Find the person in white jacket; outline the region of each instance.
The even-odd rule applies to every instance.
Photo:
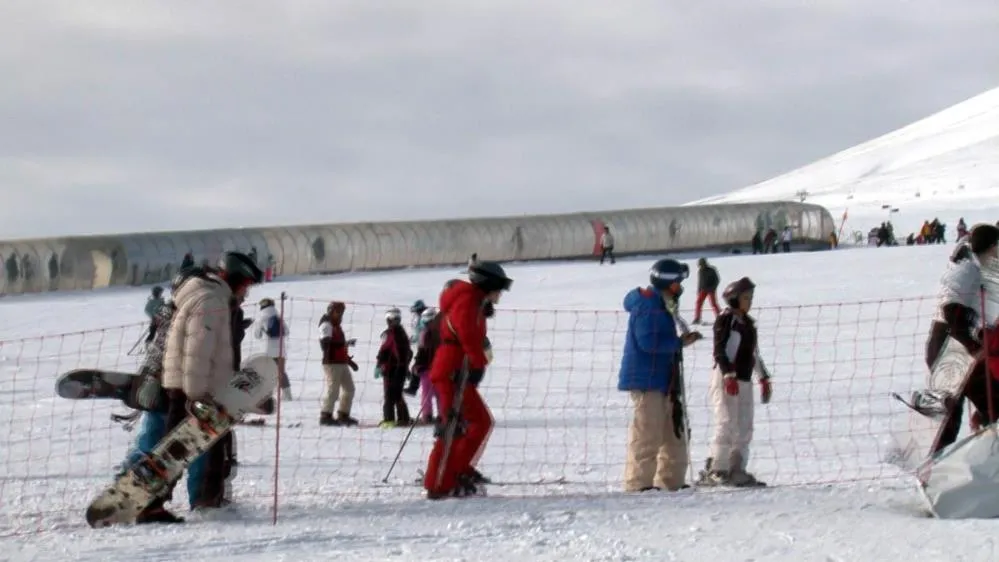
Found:
[[[256,320],[255,335],[256,339],[265,339],[265,354],[274,359],[278,367],[280,379],[279,383],[282,400],[293,400],[291,389],[290,380],[286,372],[285,359],[287,355],[287,350],[289,330],[285,322],[280,318],[274,302],[271,298],[264,298],[259,302],[260,314]],[[285,342],[281,342],[283,336]]]

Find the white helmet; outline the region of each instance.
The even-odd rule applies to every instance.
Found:
[[[421,319],[426,322],[428,322],[434,318],[437,314],[437,311],[435,307],[429,307],[423,311],[421,315]]]
[[[401,321],[401,313],[399,308],[394,307],[387,310],[385,314],[385,318],[387,321],[396,322]]]

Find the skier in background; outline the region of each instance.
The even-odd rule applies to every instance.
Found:
[[[145,315],[151,320],[155,318],[159,310],[164,304],[165,300],[163,297],[163,288],[160,286],[154,286],[151,291],[144,308]]]
[[[352,373],[358,371],[358,366],[350,355],[348,349],[356,345],[356,339],[347,339],[342,328],[343,316],[346,310],[346,304],[340,301],[333,301],[327,307],[326,313],[321,318],[319,322],[320,337],[319,342],[322,353],[322,367],[324,372],[325,386],[321,407],[319,425],[324,426],[358,426],[358,420],[350,416],[355,392],[355,386]],[[333,416],[334,404],[340,402],[336,417]]]
[[[162,384],[167,394],[165,434],[187,418],[187,406],[190,401],[212,402],[211,390],[219,387],[238,370],[232,328],[234,303],[245,296],[252,285],[262,283],[262,272],[245,254],[227,251],[220,259],[218,269],[192,270],[180,282],[173,292],[173,301],[176,308],[167,336],[163,360]],[[163,495],[152,502],[137,518],[143,522],[176,522],[181,520],[165,509],[164,504],[171,499],[176,480],[168,486]],[[224,447],[214,447],[202,455],[205,474],[224,474],[231,471],[231,467],[220,466],[226,463]],[[194,498],[192,509],[221,506],[224,490],[207,490],[201,485],[201,497]],[[203,484],[219,484],[218,479],[205,477]]]
[[[609,259],[611,265],[615,264],[614,250],[615,242],[614,237],[611,233],[609,227],[605,225],[604,230],[600,237],[599,242],[601,249],[600,265],[604,264],[605,259]]]
[[[383,417],[380,427],[387,428],[412,425],[412,420],[404,396],[404,388],[412,353],[408,337],[402,325],[401,313],[398,308],[390,308],[385,315],[387,327],[381,334],[381,345],[378,351],[376,361],[376,378],[382,378],[384,395],[383,404]]]
[[[430,376],[438,397],[441,420],[435,432],[435,442],[429,457],[424,482],[428,500],[473,495],[479,493],[473,463],[481,454],[492,427],[492,418],[477,388],[489,361],[485,351],[486,337],[486,314],[491,315],[503,292],[510,290],[513,282],[497,262],[476,262],[469,270],[469,281],[449,280],[440,296],[438,309],[440,345],[432,361]],[[453,408],[459,388],[463,388],[459,408]],[[451,443],[444,443],[449,427],[453,429]],[[443,465],[445,448],[449,446],[447,462]]]
[[[440,342],[439,337],[439,325],[437,311],[433,306],[424,310],[421,316],[419,334],[419,339],[416,343],[416,352],[410,372],[410,383],[405,392],[410,395],[416,395],[418,389],[420,393],[420,409],[417,419],[420,425],[429,425],[434,423],[434,401],[438,400],[429,376],[429,369]]]
[[[619,374],[618,391],[629,392],[634,409],[628,440],[624,482],[625,491],[636,492],[666,489],[673,491],[685,488],[685,476],[689,455],[682,412],[676,412],[682,406],[682,389],[674,380],[679,371],[678,360],[682,348],[703,338],[699,332],[690,332],[678,337],[675,314],[676,302],[683,291],[682,283],[689,275],[688,267],[670,258],[656,261],[650,271],[650,287],[631,289],[624,298],[624,309],[629,315],[625,344]]]
[[[756,285],[748,278],[744,277],[730,284],[722,294],[728,308],[715,320],[713,353],[715,365],[711,375],[709,395],[713,406],[715,426],[710,455],[698,485],[746,487],[766,486],[746,469],[753,434],[754,398],[752,390],[752,374],[757,373],[760,386],[761,403],[768,404],[772,394],[770,376],[758,354],[758,334],[755,321],[749,314]]]
[[[698,259],[698,291],[695,306],[695,316],[693,320],[693,324],[701,324],[701,319],[702,311],[705,300],[709,300],[716,318],[721,311],[717,301],[716,293],[720,282],[720,277],[716,268],[708,264],[708,261],[704,258]]]
[[[411,346],[416,347],[420,337],[420,333],[423,327],[422,315],[425,310],[427,310],[427,306],[422,299],[418,299],[410,306],[411,319],[410,324],[412,332],[411,331],[410,340]]]
[[[272,298],[264,298],[259,301],[260,316],[256,321],[255,335],[256,339],[265,339],[265,354],[274,359],[279,371],[279,389],[282,399],[289,401],[293,400],[289,378],[286,371],[287,343],[287,337],[290,333],[287,325],[280,317],[274,302]],[[281,338],[285,338],[283,344]]]

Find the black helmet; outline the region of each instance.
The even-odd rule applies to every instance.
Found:
[[[157,298],[161,296],[163,292],[163,288],[162,287],[157,285],[152,288],[151,293],[154,298]]]
[[[723,292],[723,299],[731,308],[737,308],[740,295],[754,290],[756,286],[748,277],[744,277],[729,284]]]
[[[468,268],[469,281],[486,292],[501,291],[509,291],[514,281],[508,277],[499,263],[488,261],[479,261]]]
[[[263,273],[253,260],[245,254],[238,252],[224,252],[218,262],[218,269],[226,273],[226,278],[229,284],[234,287],[240,284],[245,280],[249,280],[251,284],[259,284],[263,282]]]
[[[674,283],[681,283],[689,277],[689,267],[685,264],[679,262],[675,260],[666,258],[668,259],[662,259],[654,263],[650,270],[650,282],[653,287],[661,291],[667,289]]]

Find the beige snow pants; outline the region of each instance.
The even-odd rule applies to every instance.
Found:
[[[630,426],[624,480],[625,491],[631,492],[654,486],[672,491],[680,489],[685,483],[686,472],[689,465],[689,455],[686,441],[675,432],[672,420],[673,410],[672,400],[667,393],[651,391],[647,392],[633,391],[630,394],[634,409],[634,417]]]
[[[323,365],[325,380],[325,391],[322,398],[321,407],[321,413],[332,414],[335,402],[339,399],[340,405],[337,411],[346,415],[350,414],[355,392],[355,387],[350,366],[346,364]]]

